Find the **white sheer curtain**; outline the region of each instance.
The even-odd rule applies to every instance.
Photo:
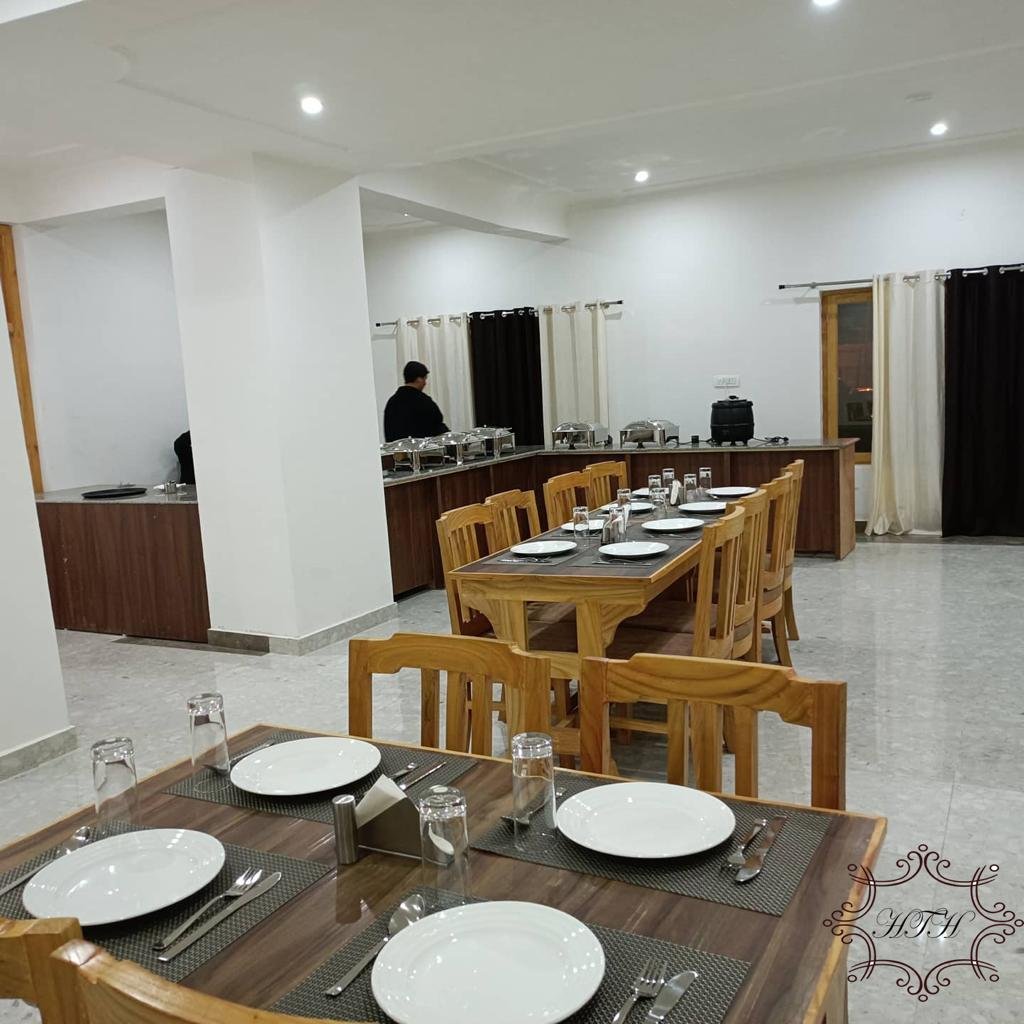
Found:
[[[872,508],[866,530],[868,534],[940,533],[944,368],[944,291],[934,269],[913,274],[888,274],[874,279],[873,432],[872,454],[873,490]]]
[[[598,303],[592,303],[592,309],[581,301],[564,306],[553,306],[541,311],[540,322],[545,401],[545,433],[549,433],[558,423],[568,421],[597,422],[609,426],[607,366],[606,310]]]
[[[430,371],[427,392],[439,406],[450,429],[457,431],[467,431],[475,425],[474,421],[468,335],[468,316],[464,314],[429,317],[425,316],[410,319],[400,318],[396,330],[396,347],[397,367],[400,381],[402,368],[409,360],[417,360],[425,364]]]

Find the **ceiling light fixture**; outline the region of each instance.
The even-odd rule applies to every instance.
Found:
[[[838,0],[813,0],[814,5],[820,8],[826,8],[834,6],[840,1]]]
[[[641,184],[647,182],[650,176],[648,170],[638,170],[634,176],[634,181]]]
[[[948,124],[942,120],[932,125],[930,129],[931,135],[938,137],[940,137],[946,134],[948,130]]]
[[[322,101],[319,97],[312,95],[308,95],[301,98],[300,103],[300,107],[303,112],[308,115],[313,116],[320,114],[324,110],[324,105]]]

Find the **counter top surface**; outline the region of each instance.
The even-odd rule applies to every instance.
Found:
[[[195,485],[186,485],[174,495],[167,495],[150,485],[97,484],[80,487],[46,492],[35,495],[37,503],[119,504],[146,504],[169,505],[194,504],[198,501]],[[82,497],[83,492],[111,488],[121,486],[147,486],[146,493],[138,496],[108,499],[86,499]]]

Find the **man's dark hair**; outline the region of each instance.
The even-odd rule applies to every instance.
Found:
[[[421,378],[426,378],[429,372],[428,368],[420,362],[416,361],[410,361],[405,366],[403,370],[403,377],[406,384],[411,383]]]

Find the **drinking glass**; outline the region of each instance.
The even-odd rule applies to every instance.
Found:
[[[453,787],[435,786],[419,802],[421,845],[421,877],[423,886],[453,893],[464,901],[469,897],[469,849],[466,799],[461,790]]]
[[[699,470],[699,480],[698,485],[701,495],[702,500],[709,498],[712,487],[712,473],[710,467],[701,467]]]
[[[616,493],[616,503],[621,507],[629,508],[632,498],[632,491],[628,488],[619,488]]]
[[[552,736],[542,733],[520,733],[513,737],[512,744],[514,843],[518,849],[525,849],[527,834],[538,836],[552,836],[556,830],[555,817],[554,767]]]
[[[662,479],[660,474],[653,474],[648,477],[648,489],[660,488],[662,485]]]
[[[93,744],[91,748],[96,814],[100,825],[116,819],[132,822],[136,820],[138,812],[137,779],[133,741],[125,736],[101,740]]]
[[[653,506],[653,518],[658,519],[668,518],[668,493],[664,487],[651,489],[650,499]]]
[[[629,513],[628,507],[622,507],[614,506],[609,512],[602,530],[602,545],[624,541],[626,537],[626,524]]]
[[[188,698],[187,705],[191,746],[191,760],[193,768],[207,767],[222,772],[230,771],[230,767],[223,697],[218,693],[203,693]]]
[[[661,470],[662,486],[671,493],[672,485],[676,478],[675,471],[673,468],[669,467]]]
[[[587,506],[578,506],[573,508],[573,524],[574,538],[582,548],[588,548],[590,544],[590,514]]]
[[[697,480],[696,474],[688,473],[683,476],[683,495],[684,501],[688,503],[699,500]]]

